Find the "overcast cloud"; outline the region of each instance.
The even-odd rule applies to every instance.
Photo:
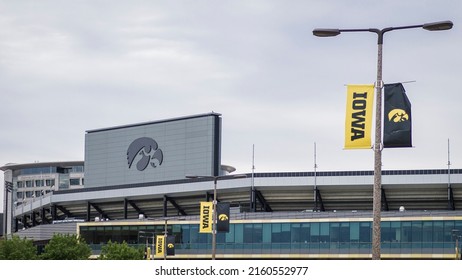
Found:
[[[373,154],[371,150],[352,151],[343,149],[346,84],[374,83],[376,76],[376,35],[371,33],[351,33],[332,38],[319,38],[312,35],[313,28],[380,28],[445,20],[452,20],[455,26],[451,31],[431,32],[421,29],[395,31],[385,34],[383,74],[385,83],[415,81],[404,85],[413,106],[413,149],[386,149],[383,154],[383,169],[447,168],[447,139],[451,141],[452,168],[462,168],[461,95],[459,85],[462,61],[461,1],[394,1],[284,1],[280,0],[250,1],[62,1],[45,1],[0,1],[0,85],[1,111],[0,164],[77,160],[84,160],[84,136],[86,130],[212,112],[222,113],[223,119],[222,164],[234,165],[239,173],[251,172],[252,148],[254,143],[256,172],[275,171],[313,171],[313,143],[317,142],[317,161],[319,170],[373,170]]]

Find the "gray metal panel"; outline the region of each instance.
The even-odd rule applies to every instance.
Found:
[[[118,128],[97,130],[87,133],[85,139],[85,187],[91,187],[164,181],[182,179],[188,174],[211,175],[220,163],[215,160],[220,147],[216,145],[216,124],[219,120],[219,115],[212,114],[190,118],[175,119],[167,121],[128,126]]]
[[[54,234],[68,234],[72,235],[77,233],[77,223],[61,223],[59,224],[47,224],[41,225],[27,229],[28,230],[19,231],[14,234],[20,237],[20,238],[24,238],[31,239],[35,241],[46,240],[50,240]]]

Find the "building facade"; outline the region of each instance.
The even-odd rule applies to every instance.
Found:
[[[0,168],[4,172],[5,184],[4,232],[30,238],[38,242],[46,242],[55,233],[64,230],[81,234],[97,253],[107,241],[125,241],[134,246],[146,246],[150,237],[141,237],[141,233],[154,236],[162,231],[163,223],[168,221],[168,232],[175,235],[176,258],[208,258],[211,244],[211,234],[199,234],[199,202],[212,201],[215,193],[218,201],[230,203],[232,209],[230,232],[218,234],[217,253],[219,258],[260,258],[361,259],[370,257],[373,185],[373,171],[363,170],[339,171],[249,173],[232,175],[233,168],[221,164],[221,115],[216,113],[206,114],[86,131],[85,161],[18,164],[8,164]],[[462,214],[462,169],[428,169],[424,170],[382,170],[382,250],[385,258],[448,259],[454,257],[455,242],[460,238]]]
[[[34,209],[38,205],[41,210],[51,196],[53,192],[65,190],[82,189],[84,186],[84,161],[70,161],[68,162],[41,162],[21,164],[8,164],[0,168],[4,173],[4,206],[3,213],[5,214],[4,223],[4,232],[9,233],[13,232],[19,228],[19,224],[23,225],[21,228],[32,226],[37,224],[37,219],[41,222],[42,216],[38,219],[32,216],[23,216],[20,220],[16,216],[17,211],[25,212],[25,209]],[[33,215],[42,215],[38,212]]]
[[[372,225],[371,212],[340,213],[318,212],[306,213],[282,212],[280,213],[244,213],[232,215],[229,233],[217,233],[217,258],[230,259],[371,259],[371,229]],[[426,211],[398,212],[394,211],[385,213],[381,223],[382,233],[381,253],[383,259],[456,259],[456,237],[453,232],[462,232],[462,211]],[[164,221],[125,220],[127,221],[110,221],[83,223],[78,226],[79,233],[93,249],[94,254],[98,254],[102,247],[109,241],[120,243],[124,241],[135,247],[154,246],[155,236],[164,234]],[[178,259],[209,259],[212,251],[211,234],[199,234],[198,216],[186,221],[172,217],[167,226],[168,233],[175,236],[175,256],[168,257]]]

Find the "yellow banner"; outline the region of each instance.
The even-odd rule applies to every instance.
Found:
[[[200,205],[200,219],[199,232],[202,233],[212,233],[212,229],[213,221],[212,223],[213,215],[213,202],[201,202]]]
[[[147,260],[151,260],[151,248],[149,247],[147,247],[146,250],[145,254],[146,252],[146,258]]]
[[[346,112],[345,135],[345,149],[370,149],[372,145],[371,142],[372,118],[373,113],[374,85],[347,85],[347,103]]]
[[[165,247],[165,236],[161,235],[157,235],[156,238],[155,255],[156,258],[162,258],[164,257]]]

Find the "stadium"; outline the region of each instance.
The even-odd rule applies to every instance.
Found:
[[[198,115],[91,130],[85,133],[85,161],[43,162],[5,165],[0,168],[4,173],[4,187],[3,234],[31,238],[37,244],[42,246],[56,233],[79,233],[91,247],[95,257],[107,241],[120,242],[124,241],[133,246],[154,247],[156,235],[174,235],[175,254],[168,259],[209,259],[212,252],[212,234],[199,233],[200,202],[212,201],[215,193],[218,202],[230,205],[229,231],[216,233],[216,259],[371,259],[371,251],[373,170],[337,171],[279,172],[234,174],[235,168],[221,163],[221,115],[216,112]],[[381,254],[383,259],[456,259],[460,250],[458,242],[462,231],[462,169],[382,170]]]

